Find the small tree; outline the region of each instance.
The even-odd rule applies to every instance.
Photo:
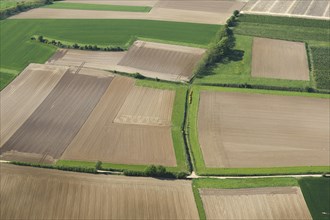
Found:
[[[235,10],[233,13],[234,16],[237,17],[238,17],[240,13],[239,10]]]
[[[98,170],[102,169],[102,162],[101,161],[97,161],[95,166],[96,170]]]
[[[38,39],[40,42],[44,42],[44,39],[42,35],[41,34],[38,38]]]
[[[157,174],[157,167],[154,165],[149,165],[145,170],[145,174],[148,176],[156,176]]]

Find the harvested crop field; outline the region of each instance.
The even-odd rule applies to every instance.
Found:
[[[0,194],[1,198],[0,219],[102,219],[198,219],[198,212],[196,207],[190,182],[169,180],[166,181],[148,178],[132,178],[120,176],[102,176],[42,169],[1,164]]]
[[[312,219],[303,196],[299,187],[271,187],[267,188],[236,189],[200,189],[200,193],[202,198],[203,204],[206,214],[207,219],[283,219]]]
[[[82,66],[88,68],[93,68],[107,70],[114,70],[119,61],[122,59],[126,52],[112,52],[90,51],[76,50],[68,49],[59,49],[47,62],[47,64],[52,64],[62,66]]]
[[[156,3],[155,1],[148,3],[144,1],[138,4],[134,1],[130,2],[124,0],[122,5],[141,6],[147,4],[153,7],[149,13],[133,12],[103,11],[64,9],[41,8],[33,9],[27,12],[23,12],[10,18],[19,19],[30,19],[34,18],[47,19],[134,19],[153,20],[172,21],[196,23],[211,24],[225,24],[226,20],[230,17],[232,13],[235,9],[239,10],[243,7],[245,3],[237,1],[208,1],[204,3],[204,1],[160,1]],[[121,2],[123,1],[116,1],[116,5]],[[71,1],[71,3],[79,3],[76,1]],[[215,7],[211,7],[212,3]],[[83,3],[85,2],[78,2]]]
[[[68,69],[69,68],[49,65],[30,64],[19,76],[0,93],[1,99],[1,136],[0,138],[1,142],[0,147],[2,147],[5,143],[29,117],[43,101],[57,84]]]
[[[75,74],[68,72],[63,75],[58,83],[41,104],[12,136],[8,140],[1,149],[1,158],[5,160],[16,160],[18,157],[20,161],[44,162],[53,162],[54,159],[58,159],[80,129],[109,85],[113,77],[98,77],[81,74]]]
[[[158,126],[114,123],[115,118],[122,107],[124,113],[129,104],[123,105],[131,91],[138,91],[134,86],[135,80],[123,77],[115,77],[111,84],[77,135],[68,147],[61,158],[65,160],[95,161],[99,160],[103,162],[107,162],[121,164],[157,164],[169,166],[176,166],[176,160],[171,133],[171,126]],[[155,103],[159,100],[153,100]]]
[[[206,167],[220,167],[237,168],[244,167],[248,168],[265,167],[313,166],[327,166],[330,164],[329,153],[329,131],[329,100],[325,99],[301,97],[267,95],[220,92],[213,92],[201,91],[200,98],[198,121],[199,141]]]
[[[297,80],[309,80],[309,71],[307,55],[305,45],[304,43],[270,39],[264,38],[259,38],[255,37],[253,40],[252,59],[252,70],[251,75],[254,77],[259,77],[280,79]]]
[[[175,95],[175,91],[167,90],[156,89],[141,87],[133,87],[129,93],[123,105],[119,111],[114,121],[115,123],[130,124],[169,126],[171,125],[171,118]]]
[[[94,0],[66,0],[65,2],[72,3],[76,3],[95,4],[103,4],[116,5],[135,6],[148,6],[152,7],[156,4],[157,0]]]
[[[327,15],[326,11],[329,7],[330,2],[327,0],[266,0],[268,1],[262,0],[250,0],[242,9],[243,13],[252,14],[257,14],[272,15],[281,16],[298,17],[307,18],[326,19],[330,19]]]
[[[162,79],[174,81],[189,81],[192,76],[193,69],[202,57],[205,51],[204,49],[181,46],[172,45],[156,43],[141,41],[136,41],[130,48],[128,52],[117,65],[126,67],[131,70],[128,72],[138,72],[149,77]]]

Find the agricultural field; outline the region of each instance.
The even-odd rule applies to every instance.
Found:
[[[184,86],[152,82],[153,88],[149,86],[144,87],[136,85],[137,81],[127,77],[115,76],[109,72],[81,67],[63,67],[47,64],[32,64],[1,92],[1,115],[6,117],[1,122],[1,159],[27,162],[44,163],[55,163],[59,160],[69,161],[94,162],[99,160],[111,164],[118,164],[135,166],[140,165],[157,164],[169,167],[173,170],[186,171],[187,167],[181,128],[183,122],[186,87]]]
[[[310,18],[325,19],[329,19],[329,0],[315,0],[317,1],[309,0],[271,0],[267,1],[259,0],[250,0],[242,9],[243,13],[250,14],[257,14],[270,15],[281,16]]]
[[[108,162],[118,164],[158,164],[175,167],[177,165],[171,133],[171,126],[159,126],[154,124],[142,125],[133,121],[125,123],[117,123],[122,113],[136,106],[131,100],[131,96],[137,95],[139,88],[135,88],[133,79],[121,77],[116,77],[88,119],[62,156],[62,160],[95,161],[100,160],[104,162]],[[139,96],[145,102],[149,102],[146,107],[158,102],[157,100]],[[165,107],[170,111],[170,115],[172,111],[173,100],[168,100]],[[151,112],[147,115],[144,113],[145,118],[155,115]],[[158,91],[153,91],[156,96]]]
[[[245,2],[233,1],[217,1],[213,0],[205,2],[193,1],[158,1],[147,14],[145,9],[143,12],[136,12],[141,6],[127,4],[119,6],[120,5],[106,5],[102,8],[107,9],[115,8],[119,10],[115,11],[105,11],[107,10],[96,11],[91,9],[100,9],[100,6],[96,4],[91,4],[68,2],[55,3],[49,6],[28,11],[28,12],[21,13],[13,17],[15,19],[28,19],[32,18],[45,19],[55,18],[70,19],[136,19],[153,20],[172,21],[211,24],[224,24],[235,9],[239,10],[244,6]],[[128,12],[123,11],[127,9]]]
[[[136,41],[130,48],[125,56],[120,60],[118,64],[121,67],[117,67],[118,70],[124,70],[124,72],[138,72],[142,74],[151,78],[157,78],[172,81],[189,81],[192,76],[195,67],[202,57],[205,51],[204,49],[195,48],[189,47],[179,46],[141,41]]]
[[[60,80],[64,74],[68,71],[68,67],[61,67],[48,65],[30,64],[17,78],[0,93],[1,101],[1,148],[5,143],[16,131],[31,115],[46,98],[51,92]]]
[[[328,57],[330,56],[330,47],[311,47],[311,55],[313,58],[313,62],[312,67],[317,87],[321,89],[330,90],[330,78],[329,61]]]
[[[214,25],[196,24],[159,21],[131,20],[40,20],[36,19],[32,20],[22,20],[9,19],[0,21],[1,29],[0,37],[1,45],[0,50],[1,54],[7,55],[0,58],[1,69],[6,69],[11,71],[20,72],[30,63],[44,63],[56,52],[56,47],[29,40],[33,35],[41,35],[65,42],[66,41],[76,43],[97,45],[100,46],[119,46],[127,48],[136,37],[141,37],[159,40],[165,42],[173,42],[177,44],[192,45],[197,45],[201,47],[206,47],[217,31],[220,26]],[[9,84],[6,80],[0,84]],[[4,79],[9,80],[13,77],[9,77]]]
[[[299,184],[304,195],[307,204],[309,208],[313,218],[314,219],[324,220],[329,219],[330,208],[328,205],[330,202],[330,179],[328,178],[301,178],[303,179],[299,179]]]
[[[317,55],[313,56],[312,49],[320,48],[326,51],[329,46],[328,39],[329,31],[328,29],[330,21],[322,20],[313,20],[297,18],[276,17],[272,16],[249,15],[245,14],[240,16],[238,21],[234,29],[235,42],[235,46],[228,58],[216,64],[211,68],[196,77],[193,83],[203,85],[213,85],[243,87],[264,88],[268,88],[284,90],[307,91],[308,88],[328,91],[326,87],[326,79],[323,85],[320,79],[318,84],[316,78],[321,78],[325,79],[327,75],[325,71],[321,71],[313,70],[313,63],[323,63],[328,66],[329,54],[323,52],[323,56]],[[288,41],[293,41],[297,43],[306,44],[306,50],[309,68],[309,81],[298,80],[277,79],[258,77],[252,77],[253,45],[253,41],[254,37],[265,38]],[[290,65],[285,68],[291,68],[294,67]],[[308,78],[306,72],[304,77]],[[318,68],[324,69],[323,66]]]
[[[253,38],[252,61],[252,69],[251,73],[252,77],[259,77],[280,79],[297,80],[309,80],[309,73],[308,60],[305,45],[304,43],[286,41],[269,39],[265,38]]]
[[[8,140],[2,146],[1,151],[1,158],[5,160],[13,160],[30,161],[29,153],[30,154],[33,162],[52,162],[60,157],[87,119],[90,114],[109,85],[113,78],[112,76],[104,77],[98,77],[81,74],[75,74],[75,72],[66,72],[47,96],[20,127],[16,126],[14,128],[18,128]],[[33,84],[48,83],[44,78],[40,83],[35,77],[30,83],[25,83],[24,86],[33,87]],[[4,112],[12,110],[11,106],[4,106]],[[22,93],[18,93],[18,99],[22,99]],[[7,98],[11,99],[14,97],[9,94]],[[38,96],[31,100],[38,100]],[[31,93],[36,93],[33,89]]]
[[[193,180],[193,187],[195,198],[199,213],[201,219],[313,219],[307,206],[297,180],[293,178],[264,178],[248,179],[227,179],[223,180],[213,179],[199,179]]]
[[[302,97],[293,97],[252,94],[200,91],[200,98],[198,120],[198,128],[199,138],[204,160],[206,167],[240,168],[245,167],[262,167],[317,166],[328,166],[330,162],[328,157],[329,153],[329,104],[328,100]]]
[[[166,181],[147,178],[134,178],[119,176],[102,176],[33,168],[1,164],[0,194],[2,199],[0,217],[2,219],[21,219],[25,218],[48,219],[198,219],[198,214],[192,190],[191,183],[186,181],[176,181],[172,180]]]
[[[329,106],[328,95],[262,90],[239,89],[231,88],[202,87],[194,86],[190,92],[191,96],[191,102],[189,106],[188,121],[189,140],[192,151],[195,168],[199,175],[236,175],[240,174],[261,175],[271,174],[328,172],[329,160],[328,156],[329,152]]]

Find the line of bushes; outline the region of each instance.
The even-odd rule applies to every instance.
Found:
[[[78,167],[60,166],[56,165],[44,164],[31,163],[25,162],[12,161],[8,163],[21,166],[27,166],[41,168],[54,169],[66,171],[80,172],[85,173],[91,173],[96,174],[97,172],[96,168]]]
[[[190,173],[182,172],[171,172],[167,171],[165,167],[160,165],[161,166],[150,165],[143,171],[124,170],[123,169],[123,174],[127,176],[134,176],[151,177],[166,178],[185,179],[189,174]]]
[[[63,43],[60,41],[48,39],[41,35],[36,38],[37,37],[31,37],[31,40],[41,42],[39,43],[43,43],[53,45],[61,48],[76,49],[84,50],[99,51],[116,51],[114,52],[120,51],[124,51],[125,49],[121,47],[117,46],[99,47],[101,46],[95,45],[83,45],[75,43],[71,44],[67,44]]]
[[[224,60],[231,52],[235,45],[235,39],[231,27],[235,26],[239,15],[239,13],[236,9],[233,14],[227,21],[223,28],[220,29],[216,35],[216,36],[203,58],[199,63],[194,73],[195,76],[201,76],[208,72],[210,68],[212,68],[215,64],[220,62]]]
[[[19,13],[22,12],[35,8],[40,7],[44,5],[52,4],[53,2],[53,0],[38,0],[36,1],[31,2],[27,2],[21,1],[23,2],[17,2],[16,6],[11,7],[0,10],[0,18],[1,20]]]
[[[210,86],[228,87],[235,88],[244,88],[253,89],[272,90],[288,91],[299,92],[317,93],[324,94],[330,94],[330,91],[325,90],[321,90],[310,87],[301,88],[285,87],[277,86],[257,85],[247,84],[249,83],[240,84],[220,83],[202,83],[199,85]]]

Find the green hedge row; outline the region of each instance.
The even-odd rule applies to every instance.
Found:
[[[75,43],[74,43],[71,45],[63,43],[60,41],[52,40],[45,38],[41,35],[37,37],[39,38],[31,37],[31,40],[41,42],[39,43],[43,43],[53,45],[61,48],[76,49],[84,50],[99,51],[123,51],[126,49],[118,46],[115,46],[101,47],[97,45],[83,45]]]
[[[138,176],[149,177],[168,178],[183,179],[187,177],[189,174],[185,172],[168,172],[165,167],[161,166],[150,165],[143,171],[137,171],[127,170],[123,170],[123,174],[127,176]]]
[[[29,2],[18,2],[16,6],[0,10],[0,19],[4,19],[10,16],[12,16],[21,12],[26,11],[30,9],[36,8],[47,4],[52,4],[53,2],[53,0],[37,0],[39,1]]]
[[[80,172],[85,173],[92,173],[96,174],[97,172],[98,171],[94,168],[78,167],[60,166],[55,165],[41,164],[32,163],[24,162],[13,161],[9,163],[11,164],[23,166],[28,166],[41,168],[54,169],[66,171]]]

